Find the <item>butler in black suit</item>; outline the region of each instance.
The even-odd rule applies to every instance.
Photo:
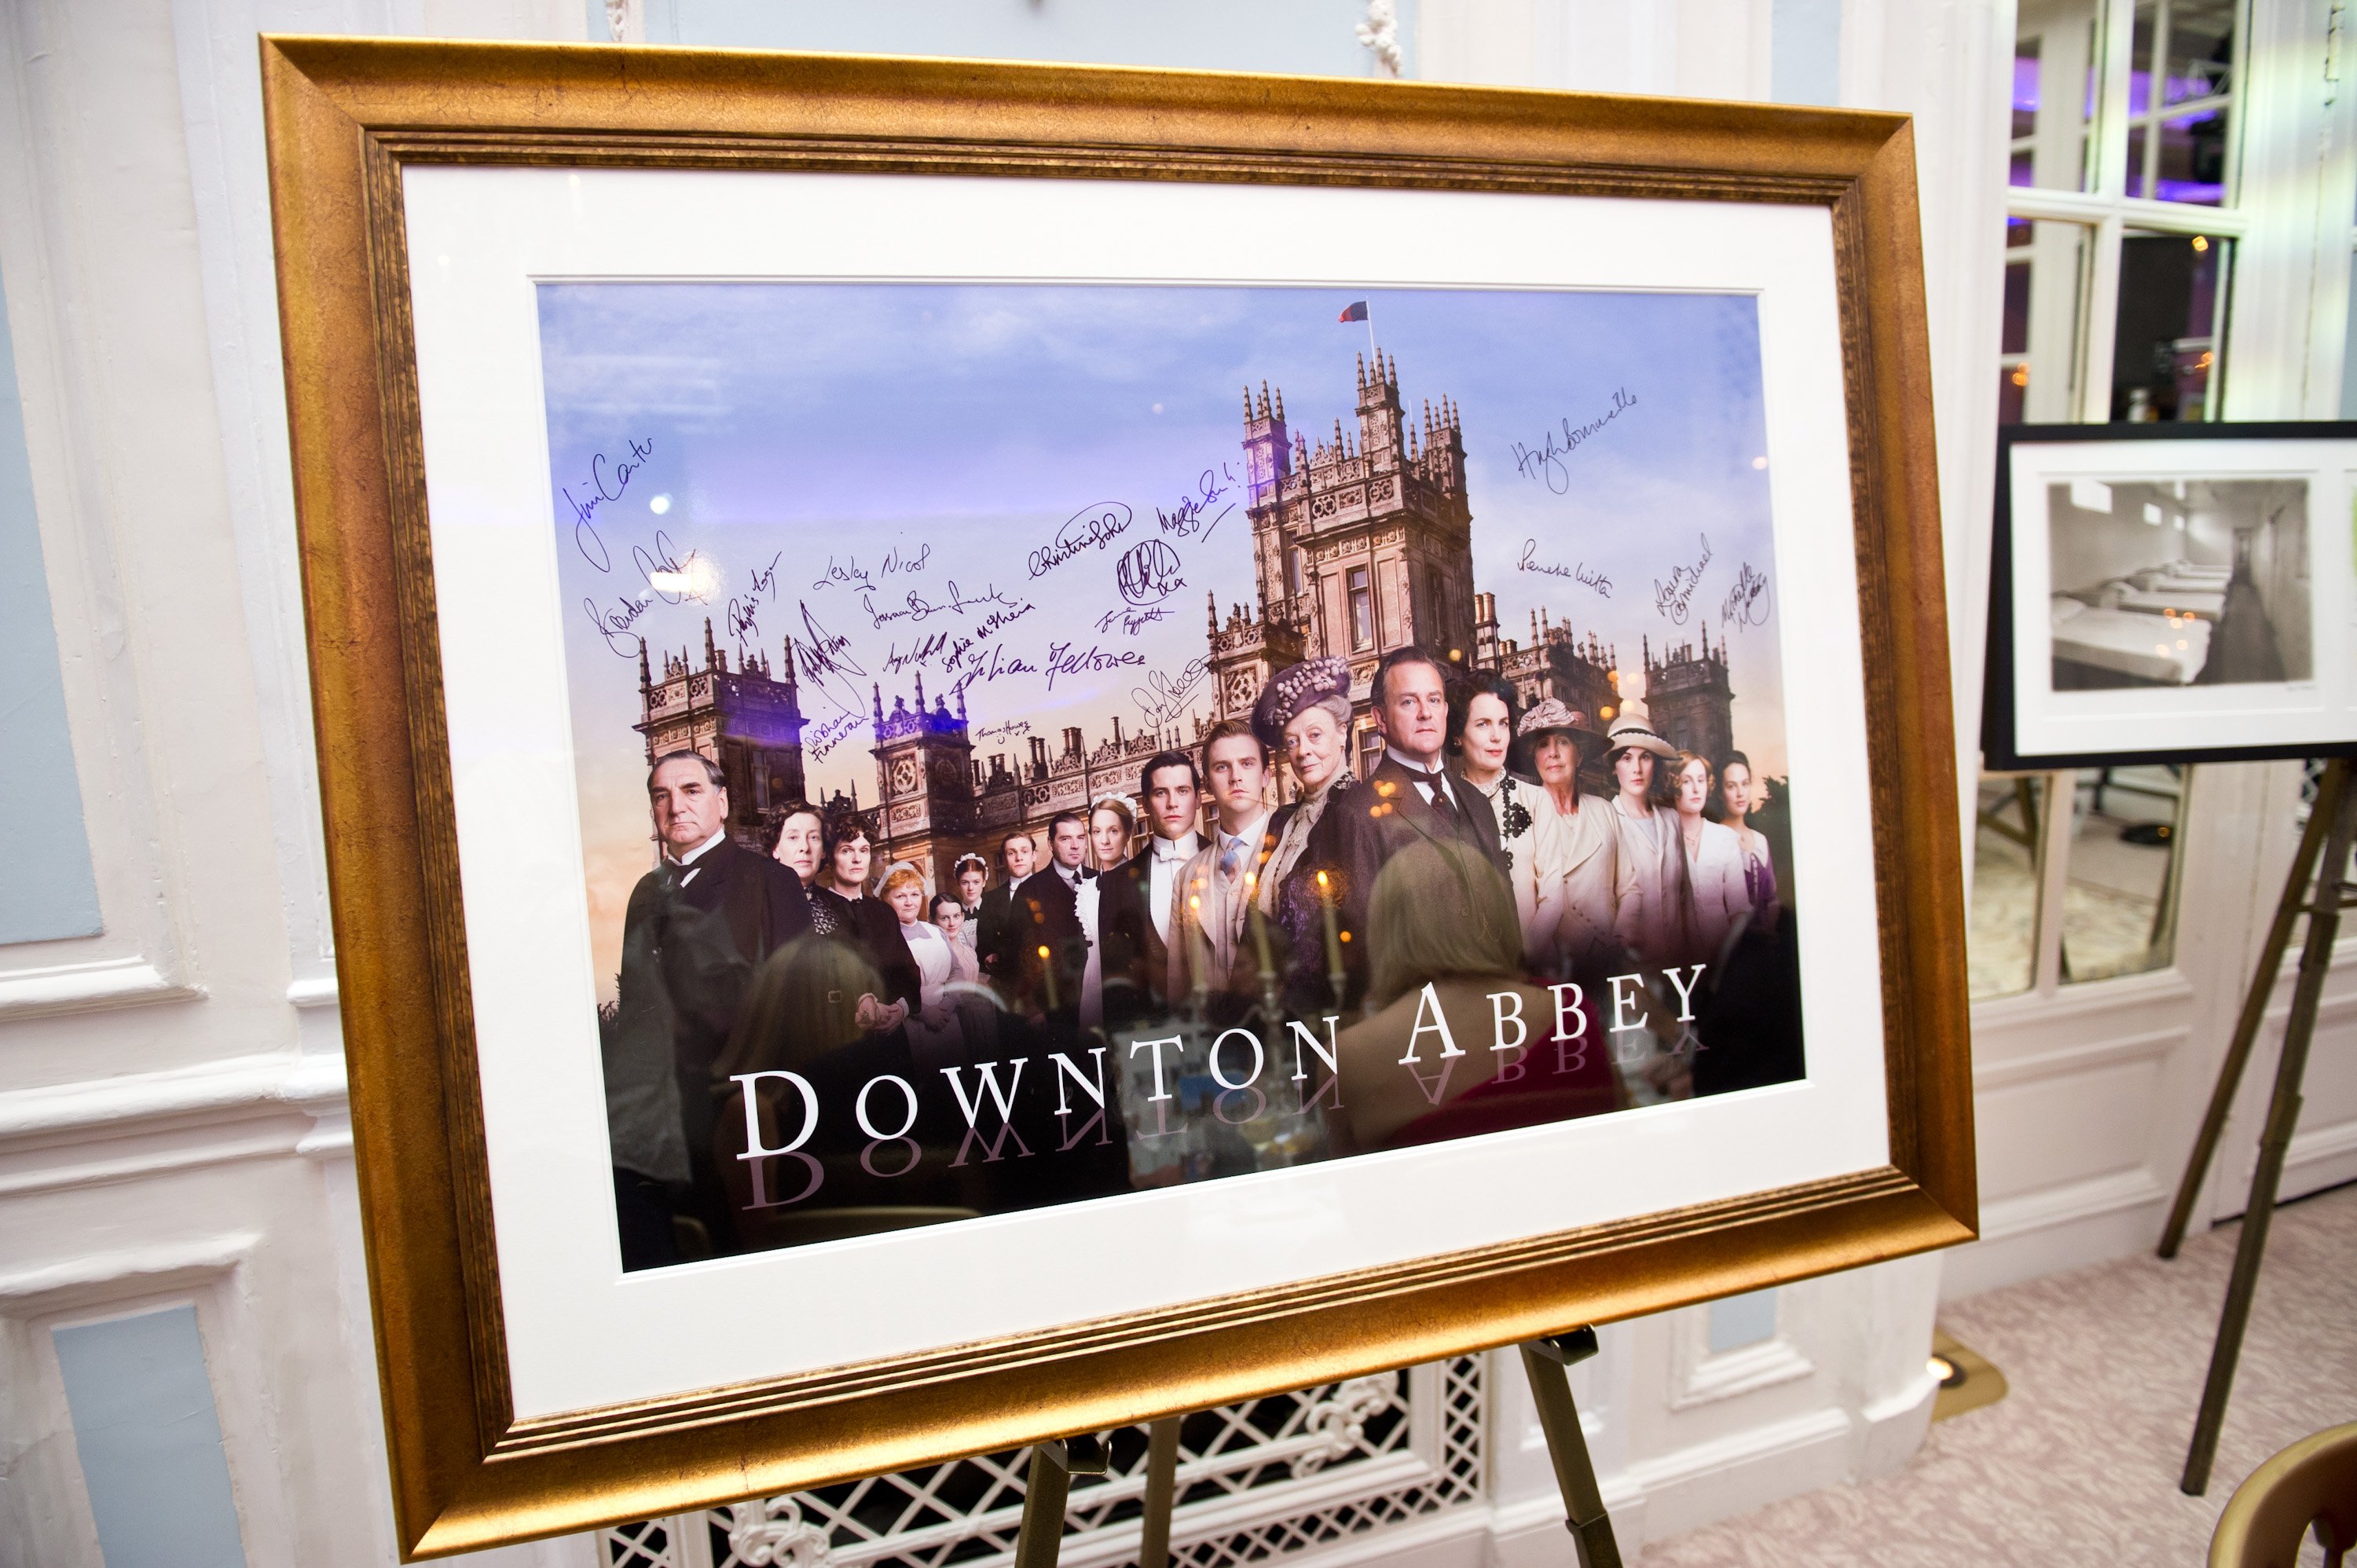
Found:
[[[1042,1021],[1055,1041],[1068,1041],[1075,1036],[1082,985],[1092,933],[1083,930],[1077,908],[1080,885],[1095,875],[1084,866],[1088,845],[1088,818],[1078,811],[1056,812],[1049,823],[1050,859],[1049,866],[1022,881],[1014,890],[1009,922],[1019,1011]]]
[[[1028,830],[1017,830],[1007,834],[999,848],[1004,881],[982,894],[975,916],[975,942],[978,963],[985,979],[995,984],[1004,999],[1014,1000],[1021,972],[1019,934],[1012,916],[1012,902],[1017,887],[1033,873],[1036,846]]]
[[[1195,760],[1182,752],[1158,752],[1143,766],[1140,786],[1152,834],[1145,850],[1103,875],[1099,906],[1100,961],[1105,1026],[1110,1034],[1168,1015],[1171,1007],[1165,993],[1171,897],[1181,869],[1204,845],[1198,829],[1200,804]]]
[[[608,1106],[626,1268],[676,1260],[660,1190],[663,1183],[692,1182],[696,1213],[722,1249],[731,1235],[712,1154],[716,1106],[711,1080],[755,969],[771,952],[811,929],[809,906],[799,879],[775,860],[738,845],[728,836],[726,779],[717,765],[696,752],[674,752],[657,759],[649,776],[651,815],[664,858],[635,885],[627,905],[617,1019],[604,1058]]]
[[[1374,674],[1371,691],[1374,714],[1385,744],[1381,759],[1366,779],[1351,786],[1336,803],[1341,924],[1353,939],[1344,945],[1354,1004],[1362,996],[1366,972],[1366,912],[1376,875],[1387,857],[1418,840],[1452,840],[1476,848],[1502,878],[1507,865],[1489,804],[1449,775],[1444,761],[1448,710],[1444,671],[1438,660],[1418,646],[1409,644],[1386,654]]]

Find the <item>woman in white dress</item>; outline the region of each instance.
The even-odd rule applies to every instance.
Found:
[[[1679,752],[1651,729],[1648,719],[1624,706],[1607,740],[1617,789],[1613,802],[1617,857],[1614,929],[1619,940],[1640,962],[1650,967],[1678,962],[1687,944],[1690,912],[1685,861],[1680,848],[1677,819],[1665,789],[1667,777],[1656,777],[1659,763],[1674,763]]]
[[[1083,1029],[1096,1029],[1103,1024],[1103,984],[1100,899],[1103,875],[1125,862],[1135,819],[1125,800],[1110,797],[1097,801],[1090,811],[1089,833],[1092,866],[1098,875],[1082,880],[1076,893],[1075,913],[1089,947],[1082,977],[1080,1021]]]
[[[1772,932],[1781,900],[1770,846],[1765,835],[1748,825],[1748,815],[1765,802],[1765,785],[1757,781],[1745,753],[1731,752],[1720,778],[1721,822],[1735,833],[1744,858],[1744,876],[1756,926]]]
[[[1685,961],[1715,962],[1724,949],[1730,930],[1750,913],[1750,902],[1744,875],[1742,849],[1731,828],[1706,820],[1704,813],[1711,800],[1715,779],[1710,761],[1695,753],[1680,751],[1674,779],[1676,811],[1693,915]]]
[[[916,1065],[929,1070],[963,1062],[963,1038],[956,1008],[944,989],[959,979],[961,963],[972,971],[972,955],[936,925],[920,918],[927,901],[923,876],[912,866],[902,863],[888,873],[883,885],[883,900],[897,917],[899,933],[916,964],[920,979],[919,1003],[907,1020],[906,1033]]]
[[[1589,972],[1617,956],[1616,913],[1619,836],[1612,801],[1578,789],[1583,747],[1605,743],[1586,714],[1549,696],[1534,704],[1519,723],[1514,760],[1540,780],[1533,843],[1532,908],[1525,912],[1526,952],[1533,961],[1558,978]]]

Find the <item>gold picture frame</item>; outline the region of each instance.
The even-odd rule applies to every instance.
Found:
[[[433,1556],[1110,1427],[1666,1308],[1970,1240],[1976,1224],[1954,754],[1911,128],[1902,115],[1394,83],[957,61],[645,48],[264,38],[261,50],[309,657],[350,1095],[398,1536],[404,1555]],[[1864,646],[1890,1164],[1835,1179],[1228,1298],[878,1361],[538,1419],[515,1417],[493,1240],[442,691],[404,223],[404,170],[428,164],[517,164],[1351,186],[1814,205],[1829,212],[1835,247]]]

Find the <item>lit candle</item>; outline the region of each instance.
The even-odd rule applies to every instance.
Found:
[[[1037,950],[1041,961],[1047,1008],[1051,1013],[1059,1009],[1058,993],[1049,946],[1043,944]]]
[[[1275,971],[1265,918],[1254,897],[1256,877],[1248,876],[1246,888],[1248,898],[1248,918],[1253,931],[1259,965],[1259,972],[1265,981],[1274,976]]]
[[[1317,874],[1329,977],[1335,991],[1335,1003],[1340,1004],[1345,974],[1338,930],[1336,905],[1327,871],[1320,869]]]
[[[1189,899],[1190,918],[1189,923],[1189,949],[1193,970],[1193,989],[1200,995],[1208,990],[1210,983],[1211,956],[1201,924],[1201,900],[1199,893]]]

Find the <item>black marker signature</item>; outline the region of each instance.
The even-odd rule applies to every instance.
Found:
[[[1722,604],[1722,626],[1731,624],[1738,628],[1764,625],[1770,614],[1768,577],[1746,563],[1740,566],[1737,582]]]
[[[1656,609],[1676,625],[1685,624],[1691,601],[1703,572],[1713,557],[1706,537],[1702,536],[1702,558],[1691,568],[1682,566],[1674,567],[1668,584],[1654,580]]]
[[[897,546],[888,552],[882,563],[873,575],[859,565],[856,554],[840,564],[831,555],[825,570],[812,585],[813,592],[841,585],[872,591],[877,578],[898,574],[910,574],[923,570],[930,559],[932,545],[927,542],[912,555],[903,555]]]
[[[738,642],[741,654],[743,643],[759,638],[758,611],[762,601],[774,598],[778,564],[783,556],[776,553],[767,567],[757,569],[751,574],[747,596],[741,598],[731,597],[726,607],[725,615],[728,634]]]
[[[1537,573],[1577,581],[1594,589],[1603,597],[1610,597],[1610,579],[1599,569],[1586,568],[1584,562],[1570,569],[1558,564],[1541,563],[1535,559],[1536,539],[1526,539],[1517,567],[1519,571]]]
[[[1123,600],[1133,606],[1146,606],[1158,603],[1185,585],[1186,580],[1179,574],[1180,561],[1177,552],[1160,539],[1148,538],[1129,550],[1118,560],[1115,577]]]
[[[628,657],[637,651],[640,639],[628,633],[636,621],[654,601],[652,595],[618,600],[613,608],[604,608],[593,598],[584,598],[583,607],[611,651],[619,656]]]
[[[1197,495],[1182,499],[1174,510],[1156,508],[1156,521],[1167,535],[1207,541],[1219,523],[1234,510],[1233,501],[1215,512],[1211,510],[1230,494],[1236,483],[1231,467],[1223,463],[1218,470],[1206,468],[1199,478]]]
[[[1047,687],[1051,693],[1059,676],[1105,671],[1125,667],[1142,667],[1146,663],[1144,654],[1134,649],[1107,651],[1093,644],[1084,650],[1075,650],[1069,643],[1050,643],[1046,658]]]
[[[943,670],[955,671],[975,656],[976,650],[1007,626],[1031,612],[1035,607],[1028,600],[1018,606],[994,610],[978,621],[963,635],[954,637],[941,661]]]
[[[873,628],[880,628],[897,619],[921,622],[932,616],[944,613],[963,613],[974,606],[992,604],[1009,609],[1017,607],[1019,602],[996,589],[995,584],[971,596],[962,592],[953,579],[947,583],[948,601],[935,604],[912,589],[905,595],[903,608],[877,609],[871,595],[862,595],[861,607],[869,615]]]
[[[1570,424],[1567,414],[1560,419],[1562,440],[1558,446],[1555,431],[1546,433],[1540,448],[1531,448],[1520,442],[1512,443],[1516,470],[1527,477],[1542,478],[1553,493],[1566,494],[1571,481],[1566,457],[1639,401],[1624,387],[1615,391],[1609,411],[1576,429]]]
[[[600,452],[593,456],[588,478],[579,482],[587,499],[577,499],[569,486],[559,490],[573,511],[576,547],[588,563],[603,574],[611,570],[611,559],[593,523],[598,509],[621,498],[631,478],[650,458],[654,444],[651,436],[644,439],[632,438],[628,441],[629,456],[616,461]]]
[[[1102,549],[1128,530],[1134,521],[1134,510],[1125,502],[1098,503],[1083,509],[1060,527],[1051,543],[1030,551],[1028,564],[1028,575],[1035,578],[1092,549]]]
[[[1208,672],[1208,660],[1197,657],[1181,669],[1175,678],[1157,669],[1149,673],[1146,686],[1135,689],[1132,694],[1138,706],[1143,724],[1149,729],[1157,729],[1172,721]]]
[[[1168,618],[1172,612],[1166,607],[1155,606],[1142,608],[1127,608],[1118,607],[1106,611],[1096,622],[1096,629],[1101,633],[1109,633],[1117,622],[1124,634],[1135,637],[1147,625]]]

